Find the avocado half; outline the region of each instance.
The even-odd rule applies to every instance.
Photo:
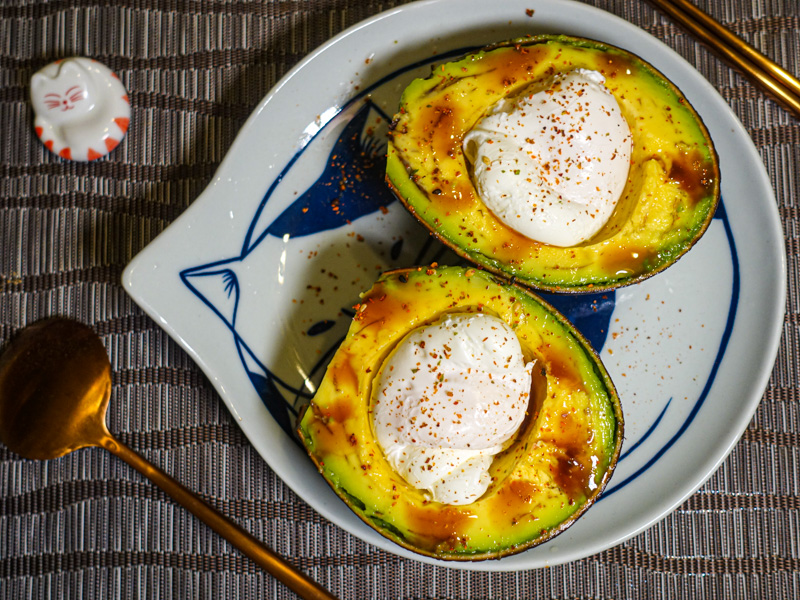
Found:
[[[332,488],[362,520],[387,538],[414,552],[444,560],[481,560],[514,554],[550,539],[574,523],[601,494],[617,462],[623,438],[623,415],[614,385],[596,353],[576,329],[552,307],[525,288],[474,268],[432,266],[386,272],[362,298],[347,336],[333,358],[313,400],[299,417],[298,432],[311,458]],[[492,483],[486,493],[472,504],[456,506],[437,503],[407,482],[392,469],[375,438],[371,413],[372,385],[384,360],[410,331],[433,322],[446,313],[470,313],[483,312],[503,319],[517,333],[526,361],[537,359],[527,416],[508,449],[496,456],[491,468]]]
[[[393,120],[385,179],[410,212],[429,229],[432,234],[463,257],[484,268],[538,289],[566,292],[602,291],[638,282],[665,269],[691,248],[709,226],[719,199],[719,165],[708,130],[678,88],[653,67],[630,52],[596,41],[570,37],[545,35],[508,42],[468,55],[457,61],[435,66],[427,79],[415,79],[403,92],[398,113]],[[578,68],[600,71],[606,78],[606,86],[616,98],[633,136],[631,167],[625,189],[609,221],[594,237],[578,246],[562,248],[533,241],[503,224],[482,202],[474,186],[462,148],[463,138],[492,105],[535,81]]]

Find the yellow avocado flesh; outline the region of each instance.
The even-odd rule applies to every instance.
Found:
[[[627,52],[597,42],[562,36],[542,36],[468,55],[464,59],[435,67],[430,77],[413,81],[405,90],[394,122],[387,160],[387,182],[406,206],[433,234],[464,257],[492,271],[515,278],[535,288],[557,291],[596,291],[630,284],[663,270],[685,253],[707,228],[719,199],[719,170],[715,151],[702,121],[677,88],[647,63]],[[484,205],[474,187],[462,148],[463,138],[499,99],[516,93],[533,82],[547,79],[556,73],[580,68],[598,71],[605,76],[605,85],[617,100],[633,138],[631,167],[625,189],[611,218],[595,237],[577,246],[563,248],[535,242],[505,225]]]
[[[333,358],[310,406],[300,417],[298,431],[309,454],[333,489],[363,520],[386,537],[418,553],[451,560],[477,560],[515,553],[552,537],[573,522],[598,497],[616,463],[622,439],[622,414],[614,387],[599,359],[579,333],[555,310],[528,291],[479,270],[456,267],[439,267],[394,271],[383,275],[362,298],[347,336]],[[513,445],[495,458],[490,471],[494,480],[486,493],[474,503],[455,507],[431,501],[424,492],[411,487],[391,468],[375,438],[370,410],[373,383],[384,360],[410,331],[451,313],[483,312],[501,318],[514,329],[527,361],[537,359],[528,417],[516,435]]]

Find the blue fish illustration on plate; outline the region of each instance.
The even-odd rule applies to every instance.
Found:
[[[281,237],[286,234],[296,237],[310,235],[326,229],[331,229],[342,226],[392,203],[396,200],[383,181],[385,167],[386,139],[377,136],[375,126],[369,123],[379,118],[385,123],[390,119],[369,102],[365,102],[345,127],[335,143],[323,172],[314,184],[276,218],[266,230],[266,234]]]
[[[326,362],[346,331],[358,293],[366,289],[381,271],[402,265],[431,262],[440,258],[446,251],[418,229],[383,181],[389,117],[369,99],[352,103],[326,125],[310,144],[325,145],[326,161],[314,183],[300,193],[287,189],[289,171],[306,167],[301,153],[266,193],[253,218],[238,257],[184,270],[180,277],[228,325],[241,364],[273,417],[288,433],[299,405],[312,396]],[[248,325],[258,321],[259,310],[293,314],[294,327],[287,336],[301,336],[296,343],[316,354],[314,362],[302,361],[293,351],[266,361],[253,345]],[[279,196],[291,195],[292,201],[278,213],[268,213]],[[278,287],[262,276],[264,265],[272,265],[277,271]],[[318,241],[316,249],[309,251],[308,237]],[[263,295],[267,306],[255,299]]]
[[[290,432],[299,407],[311,397],[329,359],[346,332],[359,293],[368,288],[381,272],[389,268],[435,262],[463,262],[431,237],[407,214],[384,183],[385,155],[389,119],[385,112],[368,98],[352,102],[325,125],[268,190],[257,209],[244,240],[240,256],[184,270],[181,275],[185,283],[229,326],[240,363],[268,410],[285,431]],[[614,292],[600,296],[562,297],[551,295],[546,299],[567,314],[596,347],[602,347],[614,305]],[[286,352],[265,358],[252,341],[259,338],[250,329],[264,311],[292,315],[293,328],[279,332],[287,338]],[[306,169],[305,155],[316,143],[323,147],[324,164],[316,180],[303,191],[291,190],[287,182],[293,169]],[[272,205],[288,195],[292,199],[278,212]],[[265,268],[277,276],[272,281],[263,275]],[[297,347],[303,348],[313,360],[300,356]]]
[[[234,362],[242,368],[273,419],[293,439],[294,423],[299,408],[313,396],[326,366],[348,329],[359,293],[369,288],[382,271],[403,266],[431,264],[463,264],[462,260],[429,235],[396,200],[384,182],[385,155],[390,113],[396,105],[396,78],[405,77],[420,65],[411,65],[365,89],[343,107],[310,125],[307,139],[269,185],[253,213],[238,254],[181,271],[182,282],[229,328]],[[613,370],[627,368],[618,353],[626,350],[624,336],[631,333],[621,328],[615,316],[624,305],[627,319],[649,313],[635,289],[580,295],[541,294],[575,324]],[[630,463],[634,475],[606,491],[606,497],[643,472],[659,454],[648,445],[661,444],[665,450],[680,434],[664,430],[667,412],[676,410],[673,398],[656,385],[652,397],[645,400],[656,410],[647,411],[623,457],[636,456]],[[732,248],[734,293],[738,284],[735,251],[722,204],[715,220],[722,223],[704,241]],[[682,263],[692,261],[692,254],[670,270],[670,276],[657,278],[643,285],[660,298],[670,293],[670,277],[681,278]],[[716,314],[699,304],[685,318],[723,319],[732,312]],[[702,395],[682,427],[688,427],[704,399]],[[637,341],[637,352],[653,346]],[[625,385],[624,370],[617,384]]]

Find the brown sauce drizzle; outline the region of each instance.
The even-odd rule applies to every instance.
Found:
[[[598,70],[606,77],[612,79],[623,76],[627,77],[636,75],[637,68],[631,60],[624,56],[609,53],[601,56],[608,56],[605,62],[600,65]]]
[[[590,451],[593,434],[583,423],[578,421],[572,412],[567,412],[560,415],[554,426],[551,436],[543,437],[543,441],[551,443],[559,448],[560,452],[555,465],[551,466],[551,474],[554,481],[565,494],[573,501],[588,496],[591,490],[589,485],[592,475],[592,463]]]
[[[375,286],[362,300],[355,308],[356,312],[354,320],[360,324],[362,329],[375,324],[382,324],[388,319],[409,313],[408,301],[401,290],[395,290],[391,295],[386,293],[385,289],[381,286]],[[405,318],[399,316],[400,322],[406,322]]]
[[[343,353],[343,360],[339,360],[332,366],[331,375],[337,390],[342,390],[351,394],[357,392],[358,388],[358,376],[353,365],[353,356],[349,353]],[[340,423],[350,416],[352,409],[343,402],[340,402],[325,411],[336,410],[330,416]]]
[[[541,243],[531,239],[516,231],[506,225],[496,218],[496,229],[502,230],[502,245],[498,247],[492,248],[498,259],[513,263],[525,258],[536,258],[539,253],[539,249],[543,247]]]
[[[328,410],[323,411],[317,406],[312,404],[311,408],[314,412],[315,419],[311,422],[310,426],[314,431],[311,437],[314,441],[315,449],[315,453],[319,458],[321,465],[324,464],[325,458],[329,456],[338,456],[346,453],[352,451],[345,443],[346,436],[343,424],[328,416]]]
[[[657,253],[643,247],[633,247],[625,246],[604,249],[599,256],[598,264],[605,272],[609,272],[617,275],[637,275],[645,272],[651,261],[657,258]]]
[[[466,546],[468,541],[464,533],[465,526],[472,517],[472,513],[465,509],[457,509],[439,504],[419,507],[409,505],[407,517],[410,530],[420,537],[420,544],[428,549],[454,549],[461,546]]]
[[[522,82],[533,79],[532,72],[536,64],[546,59],[550,62],[547,57],[552,51],[546,43],[532,46],[521,46],[510,48],[505,52],[496,52],[482,57],[481,62],[483,66],[482,73],[482,84],[488,92],[498,93],[498,98],[508,92],[508,88]]]
[[[449,101],[449,97],[445,95],[441,100],[427,106],[419,111],[418,126],[423,130],[425,138],[430,139],[434,160],[441,157],[452,157],[456,150],[460,151],[461,125],[462,120],[455,104]]]
[[[411,301],[400,294],[391,297],[383,293],[364,298],[362,302],[354,307],[356,311],[353,322],[359,327],[354,336],[366,339],[374,338],[378,330],[385,328],[389,330],[397,330],[403,328],[403,323],[407,323],[411,317],[409,315],[412,311]],[[346,364],[341,364],[342,376],[356,378],[356,365],[363,363],[363,358],[359,358],[348,352]],[[357,378],[348,382],[357,387]],[[336,364],[337,372],[340,365]],[[366,373],[371,372],[368,367]]]
[[[713,164],[702,155],[696,148],[691,151],[678,154],[674,158],[668,175],[670,179],[678,183],[681,188],[688,194],[691,209],[705,197],[710,196],[713,192],[715,181],[715,170]]]
[[[430,142],[431,156],[435,164],[452,159],[461,154],[461,144],[463,137],[463,128],[462,118],[454,103],[449,102],[449,98],[446,94],[443,98],[438,100],[421,110],[417,126],[422,128],[425,136]],[[438,169],[434,169],[431,179],[436,193],[428,195],[434,203],[447,206],[449,210],[457,211],[471,206],[475,200],[474,190],[471,185],[467,185],[460,176],[454,182],[438,173]]]
[[[350,402],[338,400],[331,405],[331,406],[320,409],[322,413],[328,420],[332,420],[338,423],[343,423],[346,419],[350,418],[353,412],[353,408]]]
[[[521,479],[516,479],[505,485],[499,490],[493,501],[497,515],[507,518],[510,517],[513,524],[523,516],[528,516],[535,519],[535,515],[531,515],[531,506],[537,494],[538,490],[537,486],[529,481]]]
[[[570,360],[566,357],[560,356],[551,350],[547,357],[547,370],[549,375],[558,381],[560,385],[571,388],[578,389],[583,389],[583,383],[582,378]]]
[[[590,475],[589,470],[582,460],[579,459],[575,448],[571,447],[566,447],[564,456],[559,456],[557,460],[557,465],[552,474],[556,483],[572,501],[589,495],[588,482]]]
[[[331,455],[342,455],[349,451],[347,442],[349,438],[344,423],[353,416],[354,408],[351,397],[358,391],[358,380],[356,372],[352,365],[351,357],[348,353],[345,358],[332,365],[330,373],[333,378],[336,389],[344,392],[345,397],[336,399],[329,406],[320,406],[312,402],[311,408],[314,412],[315,418],[312,425],[315,430],[314,438],[317,449],[317,453],[323,462],[325,457]]]

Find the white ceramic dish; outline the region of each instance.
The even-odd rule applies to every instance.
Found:
[[[673,80],[703,117],[720,152],[723,203],[706,235],[683,259],[663,273],[640,284],[609,294],[554,300],[595,343],[619,389],[626,416],[626,439],[622,458],[604,496],[571,529],[544,545],[502,560],[450,566],[483,570],[515,570],[552,565],[584,557],[618,544],[660,520],[705,482],[737,442],[762,397],[776,354],[783,321],[786,270],[780,223],[771,186],[753,144],[726,104],[704,78],[665,45],[623,20],[590,6],[559,0],[507,0],[499,4],[478,0],[431,0],[388,11],[349,29],[318,49],[278,83],[249,118],[210,185],[185,213],[131,262],[124,274],[124,286],[133,298],[192,355],[214,385],[256,449],[283,480],[322,515],[364,540],[403,556],[436,563],[401,549],[364,525],[334,494],[287,431],[298,403],[313,394],[327,357],[347,330],[350,308],[384,268],[450,260],[388,192],[381,182],[387,118],[396,109],[400,92],[413,77],[428,74],[431,64],[483,45],[531,33],[562,33],[601,40],[637,53]]]

